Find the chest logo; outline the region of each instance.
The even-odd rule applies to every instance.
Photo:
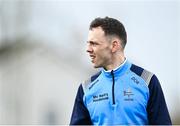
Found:
[[[131,78],[131,79],[134,83],[139,84],[139,81],[134,77]]]
[[[93,102],[95,102],[109,99],[108,94],[109,93],[102,93],[104,94],[94,95],[93,98]]]
[[[123,91],[124,99],[124,101],[133,101],[134,99],[133,100],[133,95],[134,95],[131,89],[129,87],[128,89]]]

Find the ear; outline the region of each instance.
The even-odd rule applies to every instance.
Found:
[[[119,50],[120,48],[120,41],[118,39],[114,39],[112,42],[112,51],[113,53]]]

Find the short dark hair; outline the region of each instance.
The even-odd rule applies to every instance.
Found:
[[[92,30],[93,28],[100,27],[102,28],[106,36],[107,35],[117,35],[115,36],[119,37],[120,40],[122,40],[122,44],[121,42],[123,48],[125,48],[125,46],[127,42],[127,36],[126,31],[122,23],[116,19],[108,17],[103,18],[97,17],[99,18],[95,18],[91,23],[89,29]]]

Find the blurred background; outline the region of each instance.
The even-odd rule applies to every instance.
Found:
[[[83,81],[90,77],[89,76],[97,71],[92,66],[86,52],[86,43],[89,25],[92,20],[97,17],[103,17],[107,16],[119,19],[124,25],[128,34],[128,40],[125,53],[127,58],[132,62],[145,68],[156,74],[161,83],[172,120],[174,124],[180,124],[180,107],[178,107],[180,103],[180,54],[180,1],[176,0],[85,0],[5,0],[0,0],[0,124],[69,124],[71,114],[78,86]]]

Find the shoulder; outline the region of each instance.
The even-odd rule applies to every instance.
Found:
[[[134,72],[136,74],[142,78],[146,83],[149,89],[151,95],[156,94],[156,95],[153,96],[155,96],[158,94],[156,93],[162,93],[162,90],[161,85],[156,75],[149,71],[143,68],[136,65],[132,64],[130,68],[130,71]]]
[[[148,86],[149,86],[149,85],[152,80],[153,79],[157,79],[157,77],[151,72],[150,71],[143,68],[134,64],[132,64],[130,68],[131,69],[129,70],[133,72],[144,80]]]
[[[96,83],[93,83],[99,76],[101,73],[101,71],[97,72],[97,73],[93,75],[89,78],[81,83],[83,90],[84,91],[88,89],[92,88],[92,86]]]

